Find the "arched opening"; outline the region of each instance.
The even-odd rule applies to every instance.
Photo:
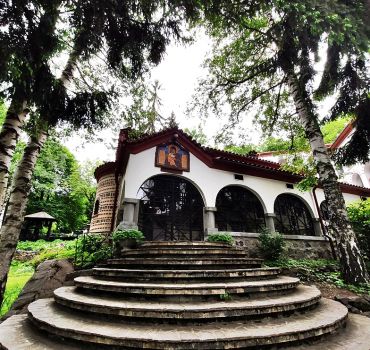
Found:
[[[140,198],[139,218],[138,227],[144,234],[147,240],[186,240],[195,241],[204,239],[203,232],[203,211],[204,205],[202,197],[197,188],[189,181],[181,177],[168,175],[157,175],[145,181],[139,189],[137,198]]]
[[[274,204],[275,220],[274,218],[276,231],[284,234],[297,235],[314,235],[314,231],[312,217],[307,207],[303,201],[296,196],[289,194],[280,194],[276,199]]]
[[[363,187],[363,183],[361,178],[359,174],[355,173],[353,173],[352,178],[352,184],[354,185]]]
[[[260,232],[263,227],[265,227],[265,220],[264,211],[261,202],[255,194],[243,187],[230,185],[221,189],[216,198],[216,203],[217,211],[215,215],[216,226],[219,231],[246,232]]]
[[[99,213],[100,202],[98,198],[95,203],[94,208],[93,214],[95,215]]]

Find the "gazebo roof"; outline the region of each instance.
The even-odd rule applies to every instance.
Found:
[[[43,211],[42,211],[40,212],[39,212],[31,214],[25,216],[25,219],[36,219],[45,220],[56,221],[56,219],[47,213]]]

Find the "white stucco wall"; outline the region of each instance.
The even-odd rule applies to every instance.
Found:
[[[308,205],[312,215],[317,218],[318,214],[314,202],[312,192],[301,192],[296,189],[288,189],[285,182],[246,175],[243,175],[245,180],[234,180],[234,173],[210,168],[195,156],[190,153],[190,172],[183,172],[181,176],[189,180],[200,190],[206,207],[215,207],[216,197],[219,191],[224,187],[228,185],[238,185],[246,187],[255,193],[260,199],[264,207],[265,213],[274,213],[274,201],[279,194],[286,193],[294,194],[304,200]],[[125,198],[138,198],[138,191],[143,182],[154,175],[163,174],[169,174],[154,166],[155,154],[155,146],[138,154],[131,154],[128,162],[125,177]],[[347,203],[359,199],[359,197],[354,195],[346,194],[344,196]],[[316,192],[319,204],[324,198],[322,190],[318,189]]]

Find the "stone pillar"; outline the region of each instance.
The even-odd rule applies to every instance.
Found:
[[[138,221],[139,205],[140,201],[139,199],[131,198],[124,198],[122,202],[123,202],[123,216],[122,220],[118,226],[117,229],[138,229]]]
[[[321,226],[319,218],[313,218],[313,222],[314,234],[316,236],[323,236],[322,233]]]
[[[205,207],[204,210],[204,222],[205,240],[209,233],[216,232],[219,230],[215,227],[215,213],[217,210],[217,208],[215,207]]]
[[[272,232],[275,232],[274,218],[276,217],[275,213],[265,213],[265,216],[266,228]]]

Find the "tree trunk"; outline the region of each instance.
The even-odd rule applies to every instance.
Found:
[[[339,254],[342,271],[345,282],[354,284],[365,283],[369,282],[369,276],[360,251],[358,247],[355,234],[349,220],[345,203],[332,162],[328,154],[318,122],[318,118],[314,111],[314,107],[310,98],[306,90],[300,87],[298,80],[294,72],[288,70],[287,75],[289,88],[291,93],[302,125],[309,141],[319,178],[319,182],[323,189],[328,206],[329,216],[329,220],[334,240]]]
[[[20,133],[21,128],[23,124],[27,114],[26,105],[25,101],[19,104],[18,104],[13,100],[6,114],[5,120],[0,133],[0,213],[3,209],[7,187],[8,185],[10,164],[17,144]]]
[[[31,137],[25,150],[16,172],[14,176],[11,189],[8,209],[5,218],[4,223],[0,231],[0,306],[3,300],[8,272],[18,241],[25,213],[28,197],[31,187],[31,179],[37,159],[44,144],[47,138],[47,133],[43,128],[36,137]]]

